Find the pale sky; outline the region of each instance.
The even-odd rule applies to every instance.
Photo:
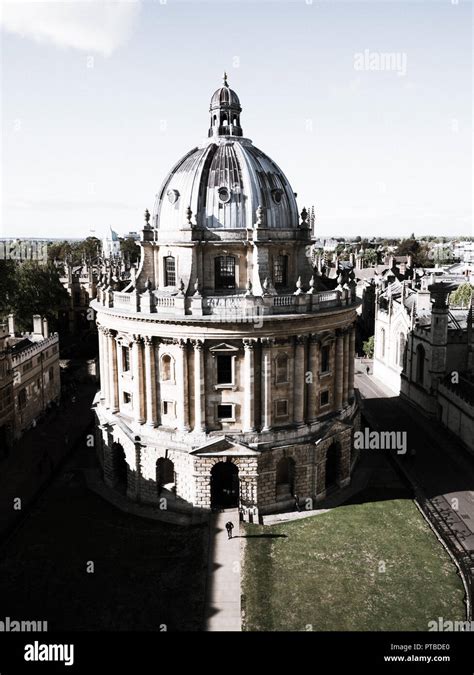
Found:
[[[298,196],[298,207],[316,205],[318,236],[472,234],[472,2],[451,0],[348,2],[316,0],[185,2],[177,0],[17,2],[2,3],[1,36],[2,187],[0,236],[57,237],[103,235],[110,225],[121,234],[142,228],[144,208],[152,209],[155,194],[173,163],[207,136],[210,96],[221,83],[224,68],[241,101],[243,133],[280,165]]]

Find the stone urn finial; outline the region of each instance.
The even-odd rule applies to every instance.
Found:
[[[256,226],[260,226],[264,224],[264,211],[261,205],[259,205],[256,211]]]
[[[302,285],[301,276],[299,276],[296,283],[296,290],[294,294],[297,295],[301,294],[303,292],[302,289]]]
[[[186,210],[186,216],[189,226],[192,226],[191,220],[192,218],[192,211],[190,206],[188,206]]]

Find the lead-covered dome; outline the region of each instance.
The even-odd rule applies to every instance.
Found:
[[[261,206],[262,226],[270,228],[290,229],[298,227],[298,212],[294,193],[286,177],[276,163],[252,144],[250,140],[242,137],[240,122],[241,107],[237,94],[229,88],[225,75],[224,85],[213,94],[210,107],[211,119],[208,141],[201,147],[193,149],[176,164],[166,178],[157,196],[153,216],[153,226],[163,231],[178,230],[189,227],[189,208],[192,213],[191,225],[205,228],[242,229],[254,226],[257,218],[256,211]]]

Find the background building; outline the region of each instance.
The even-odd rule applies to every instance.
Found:
[[[60,398],[59,340],[57,333],[50,335],[47,320],[39,315],[33,315],[33,332],[18,334],[15,330],[13,315],[9,315],[8,329],[3,323],[0,330],[0,433],[8,445],[21,436],[26,429],[36,424],[36,422],[52,403],[58,403]]]

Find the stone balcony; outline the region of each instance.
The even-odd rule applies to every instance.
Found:
[[[129,313],[153,314],[158,313],[169,318],[186,316],[195,317],[215,317],[221,320],[238,321],[244,318],[256,318],[275,315],[302,314],[313,313],[333,308],[341,308],[355,304],[356,299],[350,288],[317,292],[299,292],[291,294],[273,294],[257,296],[247,293],[223,295],[206,295],[196,294],[190,297],[179,293],[172,295],[157,291],[146,291],[141,293],[134,290],[127,292],[119,292],[108,289],[98,288],[96,301],[98,305]]]

